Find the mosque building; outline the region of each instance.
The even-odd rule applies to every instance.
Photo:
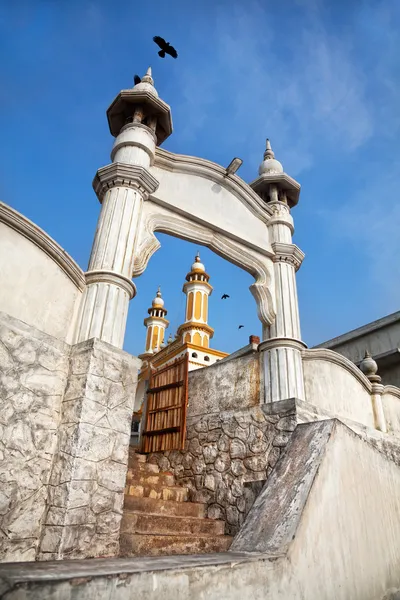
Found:
[[[189,371],[209,366],[229,355],[224,352],[210,348],[210,340],[213,336],[214,330],[208,323],[208,301],[213,289],[209,282],[209,277],[198,253],[182,288],[186,298],[185,321],[179,326],[174,340],[171,333],[165,343],[165,332],[170,322],[166,319],[167,311],[159,288],[151,306],[148,310],[149,316],[143,321],[147,329],[145,352],[138,357],[143,360],[142,373],[150,367],[159,368],[164,366],[186,354],[189,354]]]
[[[165,342],[165,333],[169,323],[160,288],[157,292],[148,311],[149,316],[143,320],[147,330],[145,350],[139,357],[143,362],[139,377],[135,405],[135,409],[140,417],[148,380],[152,370],[161,368],[188,354],[188,367],[189,371],[203,368],[209,366],[226,357],[228,353],[210,348],[210,340],[213,336],[214,330],[208,323],[208,302],[213,289],[209,282],[210,276],[206,271],[198,253],[188,273],[182,290],[186,296],[185,320],[178,328],[174,339],[171,333]]]

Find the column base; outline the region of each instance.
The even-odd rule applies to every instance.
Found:
[[[295,397],[301,400],[305,400],[304,381],[302,362],[302,350],[307,347],[302,341],[286,338],[271,338],[261,343],[258,348],[263,354],[264,396],[264,402],[268,403],[282,401]]]

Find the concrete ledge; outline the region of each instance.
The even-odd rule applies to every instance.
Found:
[[[113,558],[33,562],[4,563],[0,564],[0,598],[3,598],[5,593],[15,588],[29,584],[43,584],[51,582],[59,582],[84,578],[87,579],[114,576],[120,576],[138,573],[153,572],[225,565],[231,566],[246,562],[253,562],[259,560],[276,560],[280,555],[240,552],[227,552],[203,555],[182,555],[163,557],[126,558]]]

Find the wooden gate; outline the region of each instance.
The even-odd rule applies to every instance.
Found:
[[[144,430],[142,434],[142,452],[146,453],[170,450],[180,450],[184,449],[186,433],[186,419],[188,396],[188,370],[189,356],[187,354],[172,363],[151,373],[147,395],[146,410],[144,424]]]

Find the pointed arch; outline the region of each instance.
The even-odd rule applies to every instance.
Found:
[[[253,247],[249,247],[225,234],[215,230],[209,226],[205,226],[180,214],[176,214],[164,207],[151,201],[146,201],[143,206],[140,225],[134,255],[134,260],[132,268],[132,277],[137,277],[146,269],[149,259],[160,247],[160,243],[156,237],[155,232],[160,232],[205,246],[223,258],[248,272],[254,277],[255,281],[249,288],[256,301],[258,316],[265,327],[273,323],[276,314],[274,296],[274,278],[272,257],[274,253],[266,250],[258,251]]]

